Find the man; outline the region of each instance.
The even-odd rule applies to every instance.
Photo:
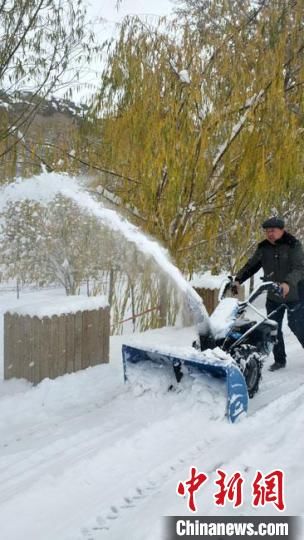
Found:
[[[300,298],[303,285],[304,273],[304,254],[301,242],[285,230],[284,220],[278,217],[272,217],[261,224],[265,232],[266,239],[259,243],[254,254],[237,274],[234,283],[236,288],[261,268],[264,270],[264,277],[268,280],[279,283],[282,291],[282,296],[269,292],[267,296],[266,309],[268,315],[283,303],[288,305],[288,325],[304,348],[304,299]],[[281,308],[270,317],[278,323],[278,340],[273,351],[275,361],[268,369],[273,372],[286,366],[286,355],[282,329],[282,324],[286,307]]]

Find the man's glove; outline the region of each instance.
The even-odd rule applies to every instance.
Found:
[[[238,296],[240,287],[240,282],[238,280],[234,280],[231,284],[231,291],[234,296]]]

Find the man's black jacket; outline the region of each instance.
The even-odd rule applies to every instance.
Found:
[[[300,241],[290,234],[285,231],[282,237],[272,245],[267,239],[259,243],[255,252],[242,269],[237,274],[235,279],[242,283],[255,273],[262,267],[264,271],[264,275],[267,280],[278,282],[278,283],[285,282],[290,286],[290,290],[288,294],[284,299],[270,293],[268,293],[268,297],[275,302],[292,302],[299,301],[299,289],[298,291],[299,282],[304,279],[304,255],[302,246]]]

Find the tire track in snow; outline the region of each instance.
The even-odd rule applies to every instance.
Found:
[[[20,477],[9,494],[10,498],[7,502],[7,490],[3,492],[5,499],[2,509],[1,519],[3,519],[3,510],[9,513],[22,498],[23,521],[27,523],[33,501],[37,501],[37,496],[41,491],[41,485],[43,485],[44,500],[39,501],[37,510],[42,516],[45,512],[44,499],[47,503],[47,515],[57,510],[58,501],[54,495],[54,486],[59,499],[62,495],[62,488],[72,485],[72,481],[76,481],[71,498],[68,498],[69,511],[63,515],[58,525],[54,523],[55,533],[51,531],[52,536],[48,536],[46,531],[43,537],[48,539],[56,537],[61,538],[70,525],[72,509],[79,508],[86,516],[90,515],[93,507],[96,514],[100,506],[101,486],[105,482],[114,488],[113,495],[109,498],[115,500],[118,480],[124,482],[123,493],[129,490],[130,482],[126,472],[131,460],[135,474],[134,483],[138,482],[138,477],[145,477],[149,472],[151,463],[152,469],[163,467],[163,455],[169,455],[176,436],[175,422],[177,413],[179,413],[179,420],[184,430],[189,424],[189,419],[195,414],[201,414],[207,411],[205,407],[193,410],[193,404],[187,407],[187,402],[179,403],[177,408],[175,399],[172,407],[163,406],[161,416],[147,426],[147,418],[141,429],[137,429],[130,435],[129,426],[125,425],[125,440],[121,436],[114,445],[102,449],[102,438],[98,437],[90,441],[91,450],[95,455],[91,461],[88,455],[88,449],[82,449],[78,446],[74,465],[70,463],[70,457],[66,455],[65,471],[61,479],[62,471],[58,470],[58,454],[52,465],[57,472],[58,480],[55,485],[51,480],[50,469],[43,477],[40,466],[34,471],[39,480],[39,486],[32,485],[30,490],[23,492],[29,485],[20,485]],[[20,538],[10,523],[5,531],[7,540]],[[159,454],[151,444],[151,431],[153,439],[160,440],[160,434],[164,434]],[[112,504],[111,515],[115,515],[116,506]],[[136,496],[143,496],[140,488],[136,492]],[[126,460],[122,460],[122,450],[127,456]],[[109,470],[109,478],[104,478]],[[124,505],[129,504],[129,500],[125,500]],[[179,445],[184,447],[184,440]],[[196,437],[200,435],[195,431]],[[64,497],[66,505],[68,500]],[[98,448],[100,453],[95,453]],[[144,455],[148,459],[142,459]]]
[[[281,371],[267,374],[266,377],[264,376],[261,382],[261,386],[259,391],[249,403],[249,409],[248,413],[249,415],[253,414],[273,401],[297,389],[302,383],[301,381],[304,380],[304,363],[302,367],[291,368],[287,367]]]
[[[108,424],[104,424],[98,414],[102,411],[107,416],[106,407],[113,409],[114,401],[119,412],[124,404],[125,406],[126,396],[133,406],[138,400],[131,394],[116,397],[101,405],[100,409],[88,412],[94,422],[90,430],[85,429],[81,434],[72,434],[69,438],[68,450],[66,446],[66,432],[50,431],[48,425],[45,433],[39,435],[39,439],[44,444],[42,448],[24,451],[20,460],[20,453],[15,453],[15,460],[9,464],[4,463],[0,470],[1,485],[0,494],[0,501],[6,500],[20,489],[24,489],[36,480],[38,476],[53,474],[57,475],[59,471],[72,466],[83,458],[87,459],[96,453],[96,448],[109,446],[125,436],[127,431],[133,435],[145,427],[145,418],[140,422],[134,421],[122,426],[112,426],[112,419]],[[88,414],[82,414],[66,421],[76,425],[73,426],[76,432],[79,419],[88,418]],[[161,420],[162,415],[154,420],[155,425]],[[49,436],[56,437],[53,441],[49,441]],[[94,425],[100,421],[100,426]],[[64,439],[64,444],[59,443]],[[283,393],[287,393],[285,388]],[[267,407],[267,404],[262,406]]]
[[[184,453],[156,474],[153,470],[144,482],[138,482],[133,493],[124,494],[119,502],[111,504],[105,512],[98,514],[91,524],[83,527],[77,540],[100,540],[110,537],[113,527],[117,527],[117,522],[123,520],[122,530],[126,529],[127,512],[137,510],[139,513],[139,506],[143,504],[149,504],[147,500],[161,491],[163,485],[173,479],[180,470],[180,479],[184,476],[185,468],[204,459],[204,472],[209,475],[224,464],[216,456],[221,455],[223,447],[223,436],[222,431],[220,436],[214,436],[208,443],[208,448],[203,440],[191,450]],[[238,430],[238,425],[244,438],[248,443],[248,436],[256,440],[256,431],[252,428],[252,424],[261,423],[270,418],[275,418],[278,413],[283,415],[287,413],[291,415],[297,412],[299,404],[303,403],[304,395],[303,383],[297,388],[292,390],[287,394],[256,411],[251,417],[236,426],[228,426],[232,428],[237,427],[232,434],[232,439],[226,442],[225,455],[225,468],[238,459],[242,463],[246,458],[247,452],[240,443],[240,434]],[[228,447],[228,460],[227,457],[227,445]],[[287,436],[284,432],[282,437]],[[203,454],[207,451],[207,455]]]
[[[25,489],[45,475],[49,476],[53,474],[56,476],[61,472],[77,463],[82,459],[88,459],[97,452],[100,447],[108,447],[115,443],[116,438],[122,438],[125,434],[126,426],[119,426],[113,428],[105,434],[104,431],[105,425],[84,431],[81,435],[72,435],[67,438],[65,434],[53,441],[44,440],[44,444],[43,448],[32,450],[27,450],[21,460],[16,454],[15,462],[11,463],[10,467],[3,466],[0,476],[0,502],[5,501],[21,490]],[[128,424],[129,430],[133,428],[136,434],[140,426],[135,421]]]
[[[125,395],[114,401],[118,413],[116,415],[113,406],[113,401],[101,407],[102,413],[95,411],[92,418],[93,426],[88,429],[83,429],[83,420],[82,416],[82,434],[77,433],[77,421],[75,425],[75,433],[68,437],[65,431],[60,434],[47,432],[41,440],[44,444],[42,448],[31,449],[21,452],[15,454],[14,459],[8,467],[5,459],[1,470],[0,481],[0,502],[12,497],[21,490],[25,489],[44,475],[57,475],[62,471],[73,466],[83,459],[87,460],[96,454],[100,448],[106,450],[115,444],[117,440],[126,440],[138,437],[141,431],[146,431],[146,408],[142,414],[138,415],[143,404],[142,399],[136,398],[129,392],[127,401]],[[159,425],[163,420],[168,421],[168,417],[174,418],[177,413],[181,414],[179,398],[171,400],[166,396],[159,404],[155,403],[156,398],[152,399],[148,396],[144,401],[151,408],[158,404],[158,410],[153,412],[154,417],[150,417],[150,429],[155,425]],[[106,417],[110,417],[109,421],[103,422]],[[112,423],[117,415],[116,424]],[[49,440],[51,434],[55,440]],[[167,408],[171,401],[171,409]],[[193,404],[191,400],[190,410]]]
[[[36,424],[32,424],[31,428],[23,431],[19,431],[17,437],[15,436],[10,439],[6,439],[0,443],[0,449],[8,449],[10,453],[13,451],[13,446],[17,444],[17,446],[24,441],[34,439],[36,443],[39,440],[43,441],[47,435],[54,434],[54,430],[58,435],[58,430],[65,434],[66,427],[71,428],[74,423],[79,424],[79,420],[87,419],[98,414],[102,413],[102,409],[106,407],[122,397],[129,392],[123,386],[121,391],[100,404],[98,403],[93,404],[85,411],[80,412],[79,414],[72,414],[65,418],[60,418],[59,415],[61,411],[56,411],[54,420],[50,423],[47,419]],[[4,469],[8,469],[6,465]]]

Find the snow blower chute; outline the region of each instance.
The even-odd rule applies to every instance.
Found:
[[[232,278],[228,278],[223,282],[219,295],[219,303],[217,307],[209,318],[201,299],[194,290],[190,289],[187,299],[196,324],[199,336],[199,341],[193,343],[191,347],[144,347],[124,344],[122,348],[122,352],[125,382],[129,380],[129,372],[132,367],[142,365],[143,369],[150,364],[159,368],[159,376],[162,376],[161,369],[169,370],[177,384],[186,376],[197,377],[208,375],[221,380],[225,383],[227,395],[227,414],[229,421],[234,422],[248,410],[248,398],[252,396],[257,392],[261,376],[262,367],[265,357],[269,355],[277,338],[277,323],[269,318],[252,306],[251,302],[268,289],[280,295],[280,288],[274,282],[265,282],[255,289],[246,301],[240,302],[235,298],[225,298],[226,291],[231,287]],[[250,307],[262,318],[258,322],[243,318],[246,307]]]

